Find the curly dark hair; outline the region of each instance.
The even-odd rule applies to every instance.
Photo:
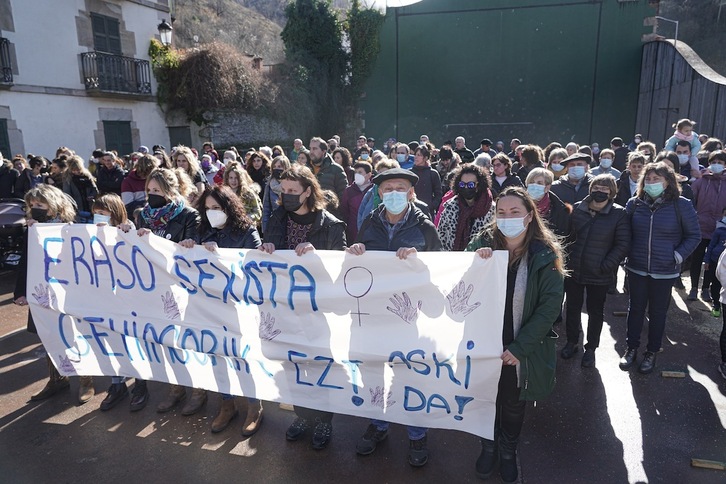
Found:
[[[201,220],[198,230],[199,235],[203,235],[210,231],[212,228],[207,217],[205,205],[207,197],[210,196],[215,199],[227,216],[227,225],[240,232],[246,231],[250,227],[255,225],[246,213],[241,200],[234,192],[231,188],[225,185],[214,185],[216,186],[206,188],[196,202],[196,208],[199,213]]]
[[[247,172],[251,175],[254,168],[253,166],[255,158],[260,158],[262,161],[262,165],[261,169],[264,174],[265,178],[269,177],[271,173],[271,161],[269,157],[263,153],[259,151],[254,151],[249,158],[247,162],[245,167]]]
[[[340,152],[342,163],[342,167],[346,168],[351,166],[352,160],[352,156],[350,152],[347,148],[341,147],[335,149],[332,154],[333,159],[335,159],[335,154]]]
[[[489,174],[479,166],[471,163],[459,167],[454,170],[450,185],[453,192],[458,195],[459,193],[459,183],[463,175],[468,174],[474,174],[477,179],[477,187],[478,193],[482,193],[487,189],[491,188],[491,184]]]

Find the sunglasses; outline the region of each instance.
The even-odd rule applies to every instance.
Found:
[[[469,181],[471,182],[465,182],[461,181],[458,183],[458,187],[462,189],[466,188],[471,189],[472,189],[476,188],[477,184],[477,182]]]

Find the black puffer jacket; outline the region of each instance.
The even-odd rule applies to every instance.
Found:
[[[346,246],[345,229],[345,223],[338,219],[326,210],[323,210],[316,213],[316,217],[308,234],[308,241],[318,250],[344,250]],[[285,242],[287,231],[288,212],[284,208],[280,206],[272,212],[264,234],[264,239],[265,243],[273,243],[277,250],[287,249]]]
[[[110,171],[104,166],[100,166],[96,173],[96,182],[99,193],[115,193],[120,196],[121,194],[121,186],[126,174],[120,166],[116,165]]]
[[[589,173],[586,173],[585,177],[576,184],[574,185],[568,182],[568,175],[564,175],[552,184],[550,191],[556,194],[564,203],[572,205],[582,200],[589,195],[589,189],[591,182],[594,177]]]
[[[200,222],[200,217],[197,211],[189,206],[185,206],[179,214],[170,220],[163,229],[152,229],[139,214],[137,226],[140,228],[149,228],[154,234],[176,243],[186,239],[192,239],[197,240],[197,228]]]
[[[261,244],[260,236],[255,226],[251,226],[243,231],[230,226],[226,226],[221,229],[212,229],[203,234],[198,234],[195,240],[196,244],[202,244],[208,242],[215,242],[221,248],[231,248],[254,249],[258,248]]]
[[[615,282],[615,271],[621,261],[627,256],[631,239],[631,231],[630,220],[624,207],[611,202],[596,215],[591,217],[588,206],[591,199],[589,195],[582,201],[575,204],[571,217],[571,225],[567,250],[569,255],[567,261],[567,267],[571,272],[570,277],[579,284],[609,285]]]
[[[401,227],[396,230],[391,239],[380,215],[386,207],[382,204],[364,219],[356,241],[364,244],[367,250],[395,251],[402,247],[412,247],[420,251],[442,251],[442,245],[435,227],[429,218],[414,205],[409,203],[407,218]]]

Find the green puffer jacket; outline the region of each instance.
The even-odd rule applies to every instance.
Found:
[[[555,383],[556,351],[555,346],[558,335],[552,329],[553,323],[560,313],[564,295],[564,277],[555,267],[556,254],[540,242],[534,241],[530,246],[528,257],[528,277],[522,317],[522,325],[514,340],[507,349],[520,361],[519,381],[520,391],[520,400],[540,400],[548,396],[553,390]],[[471,241],[466,250],[473,251],[479,248],[491,246],[491,241],[479,234]]]

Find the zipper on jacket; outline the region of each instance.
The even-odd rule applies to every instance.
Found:
[[[528,389],[529,373],[529,360],[527,357],[525,360],[526,372],[527,374],[525,378],[525,382],[524,389],[526,390]]]
[[[648,269],[647,272],[650,273],[651,271],[651,263],[652,241],[653,219],[653,217],[655,212],[651,211],[650,218],[649,241],[648,246],[648,250],[647,265]]]

